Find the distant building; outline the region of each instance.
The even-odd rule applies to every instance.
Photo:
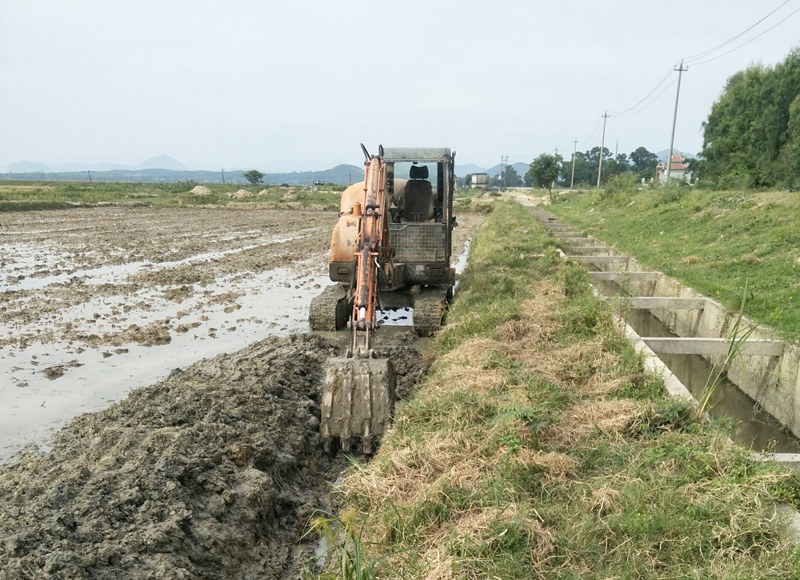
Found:
[[[468,187],[473,188],[486,189],[488,185],[488,173],[476,173],[471,175],[471,181]]]
[[[689,164],[686,158],[679,154],[673,154],[670,166],[670,179],[682,180],[691,185],[693,172],[689,168]],[[667,169],[666,162],[658,164],[656,168],[656,179],[662,184],[666,183],[667,175]]]

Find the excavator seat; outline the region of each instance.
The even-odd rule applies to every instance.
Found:
[[[427,181],[429,174],[428,167],[423,165],[421,166],[414,165],[410,167],[409,175],[409,179],[405,187],[402,217],[405,221],[414,222],[420,222],[429,221],[433,216],[433,195],[431,182]]]

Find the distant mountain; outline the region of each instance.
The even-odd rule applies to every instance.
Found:
[[[222,183],[223,175],[222,171],[200,171],[148,168],[139,170],[127,169],[117,169],[105,171],[90,169],[92,181],[151,182],[174,182],[191,180],[202,183]],[[311,185],[315,182],[321,182],[347,185],[363,180],[364,168],[343,164],[324,171],[317,171],[265,174],[263,180],[265,184]],[[89,177],[87,170],[55,172],[36,169],[42,164],[29,164],[21,167],[34,167],[32,171],[14,171],[7,173],[0,173],[0,180],[41,180],[64,181],[87,181]],[[238,184],[248,183],[243,176],[244,170],[224,171],[225,183]]]
[[[162,153],[162,155],[148,159],[136,165],[131,169],[166,169],[176,171],[188,171],[188,168],[168,155]]]
[[[189,171],[186,167],[168,155],[164,154],[146,160],[136,165],[127,165],[101,162],[95,163],[67,163],[51,165],[35,162],[22,161],[10,164],[7,169],[9,173],[32,173],[36,172],[53,173],[83,172],[90,171],[100,172],[107,171],[117,171],[151,169],[164,169],[176,171]]]
[[[523,178],[530,168],[529,164],[527,164],[520,162],[510,164],[516,171],[521,178]],[[498,176],[500,172],[500,164],[499,164],[483,172],[487,173],[491,177]]]
[[[463,177],[469,174],[480,173],[485,173],[485,169],[481,167],[474,164],[465,164],[463,165],[456,165],[454,169],[456,176]]]
[[[44,164],[36,162],[22,161],[9,164],[8,169],[9,172],[19,173],[34,172],[44,172],[49,171],[49,167]]]

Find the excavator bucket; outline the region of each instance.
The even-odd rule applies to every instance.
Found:
[[[331,442],[334,437],[339,437],[342,450],[349,451],[352,437],[361,437],[363,451],[368,454],[372,452],[372,438],[383,434],[390,424],[395,402],[395,376],[393,366],[390,359],[356,358],[330,358],[325,363],[325,380],[323,388],[320,431],[325,450],[329,452]]]

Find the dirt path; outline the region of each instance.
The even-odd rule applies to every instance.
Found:
[[[0,214],[0,428],[0,461],[30,443],[47,450],[47,439],[54,430],[79,413],[101,409],[138,387],[146,386],[167,375],[175,367],[186,366],[202,358],[238,349],[269,336],[282,336],[306,330],[309,299],[327,284],[327,254],[335,213],[249,209],[122,208],[113,206],[100,208]],[[456,230],[454,251],[457,256],[481,218],[465,214]]]

